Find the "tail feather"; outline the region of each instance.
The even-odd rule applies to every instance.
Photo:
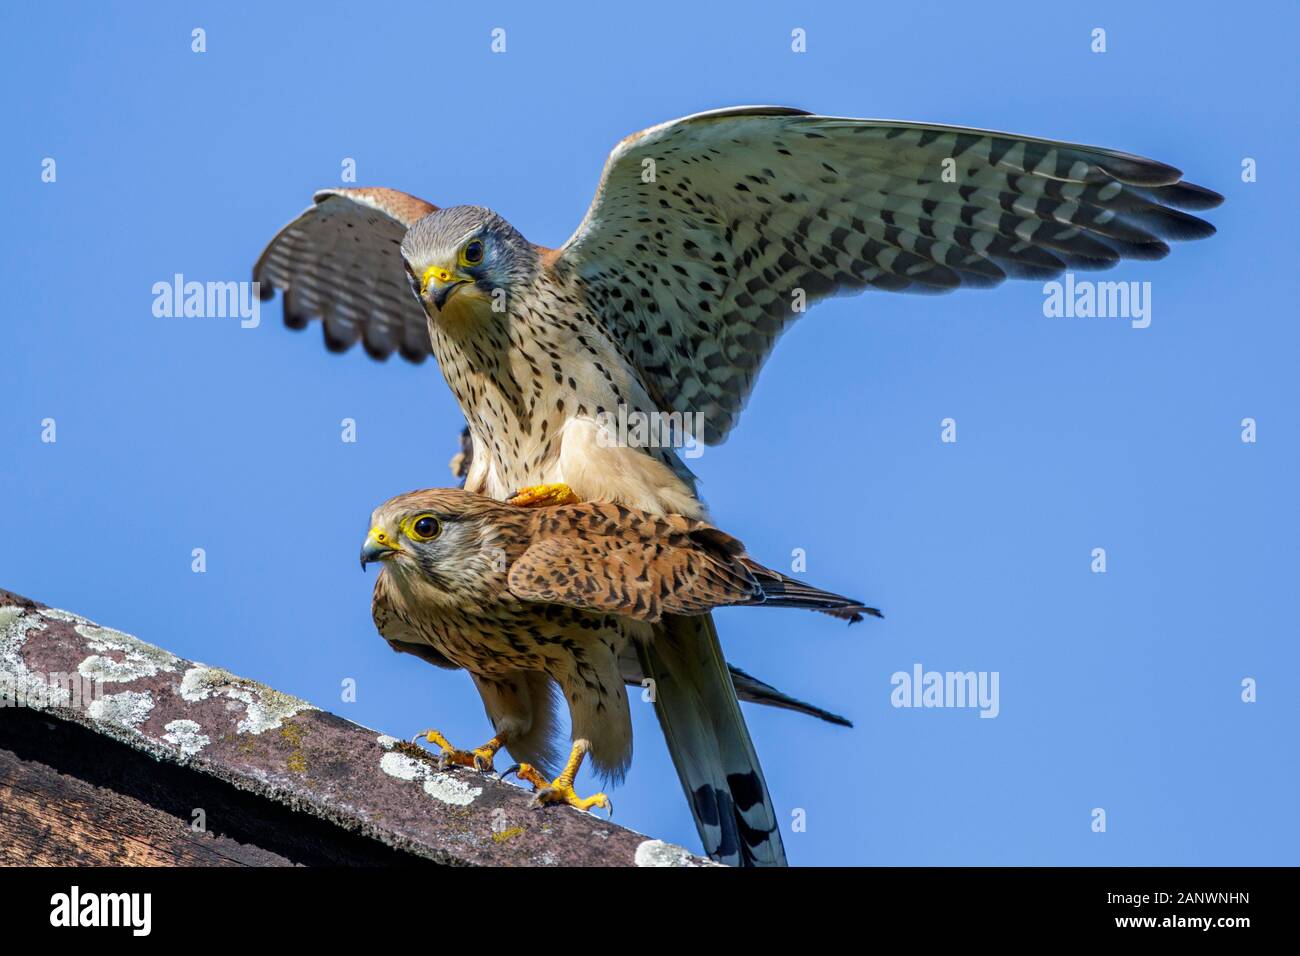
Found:
[[[740,559],[760,586],[763,596],[757,603],[769,606],[798,608],[818,611],[854,623],[861,621],[864,615],[882,618],[882,614],[878,609],[866,606],[854,599],[821,589],[767,568],[747,558]]]
[[[655,682],[655,709],[707,854],[717,861],[740,866],[785,866],[786,859],[774,810],[710,616],[666,616],[650,640],[637,646],[643,672]]]
[[[729,665],[730,674],[738,697],[742,700],[782,709],[788,709],[808,715],[839,726],[852,727],[853,723],[846,718],[806,702],[790,696],[761,680],[752,676],[733,665]]]
[[[852,723],[846,718],[813,704],[788,695],[762,680],[747,673],[734,665],[728,666],[736,694],[741,701],[797,712],[841,726],[852,727]],[[619,660],[621,676],[628,686],[644,687],[645,677],[636,647],[629,642]]]

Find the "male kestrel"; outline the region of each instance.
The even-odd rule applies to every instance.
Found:
[[[442,209],[389,189],[330,189],[316,193],[314,205],[273,239],[253,269],[266,297],[283,288],[285,321],[294,328],[320,316],[328,349],[342,351],[359,341],[381,359],[396,351],[416,362],[432,351],[466,416],[473,448],[465,488],[499,499],[541,504],[570,500],[615,502],[652,512],[702,516],[692,476],[672,447],[610,441],[601,413],[702,415],[704,441],[720,443],[734,425],[761,365],[782,330],[818,298],[866,288],[936,292],[993,286],[1009,276],[1038,279],[1168,254],[1167,240],[1211,236],[1213,226],[1179,209],[1211,209],[1222,197],[1182,181],[1177,168],[1111,150],[978,130],[913,123],[826,117],[779,107],[744,107],[704,113],[656,126],[623,140],[609,156],[592,205],[570,240],[554,251],[530,243],[494,211],[464,206]],[[656,708],[707,852],[730,863],[783,863],[778,826],[710,618],[668,615],[656,640],[637,645],[644,670],[660,687]]]
[[[564,802],[584,810],[610,804],[604,793],[580,799],[573,790],[573,780],[585,754],[606,779],[621,779],[632,758],[632,731],[622,662],[639,644],[656,640],[654,626],[667,614],[697,616],[721,606],[760,605],[814,609],[852,622],[878,612],[854,600],[812,587],[754,562],[738,540],[701,521],[676,515],[662,516],[613,504],[586,503],[544,508],[522,508],[456,489],[432,489],[400,495],[375,508],[360,562],[385,562],[373,592],[372,614],[381,636],[439,663],[471,672],[496,732],[489,742],[471,751],[457,750],[437,730],[426,731],[428,741],[439,744],[444,761],[490,771],[496,752],[503,747],[520,763],[519,775],[535,785],[538,802]],[[557,760],[553,700],[557,688],[569,707],[573,741],[569,759],[556,779]]]

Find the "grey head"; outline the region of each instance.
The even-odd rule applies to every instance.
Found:
[[[500,215],[489,209],[477,206],[456,206],[438,210],[420,219],[408,230],[401,244],[401,251],[413,292],[431,315],[467,310],[479,313],[485,308],[500,312],[507,298],[533,280],[540,267],[540,257],[537,249]]]

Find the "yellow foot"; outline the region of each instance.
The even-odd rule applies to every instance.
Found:
[[[562,773],[553,781],[547,781],[531,764],[523,763],[510,768],[500,776],[504,777],[513,773],[534,786],[533,807],[554,803],[564,803],[585,812],[597,806],[607,811],[612,818],[612,803],[605,793],[600,793],[584,798],[578,796],[573,788],[573,782],[588,748],[586,741],[578,741],[574,745],[569,759]]]
[[[430,743],[436,744],[440,749],[438,760],[440,771],[449,765],[464,766],[483,772],[492,772],[495,753],[503,746],[504,742],[498,735],[485,744],[471,751],[465,751],[455,748],[438,730],[430,729],[414,736],[413,743],[421,737]]]
[[[508,504],[524,507],[530,507],[553,506],[578,503],[580,500],[568,485],[563,483],[554,483],[531,486],[520,490],[512,497],[506,500]]]

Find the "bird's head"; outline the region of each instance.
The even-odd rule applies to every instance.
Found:
[[[458,206],[435,211],[414,223],[403,239],[401,249],[410,286],[431,318],[485,317],[508,310],[508,298],[536,273],[539,262],[538,251],[500,215],[488,209],[474,206]]]
[[[498,518],[509,507],[490,499],[456,489],[433,489],[407,493],[388,500],[372,511],[371,527],[361,549],[361,566],[380,561],[402,581],[440,600],[477,600],[500,586],[507,568],[507,555],[510,550],[508,530]]]

